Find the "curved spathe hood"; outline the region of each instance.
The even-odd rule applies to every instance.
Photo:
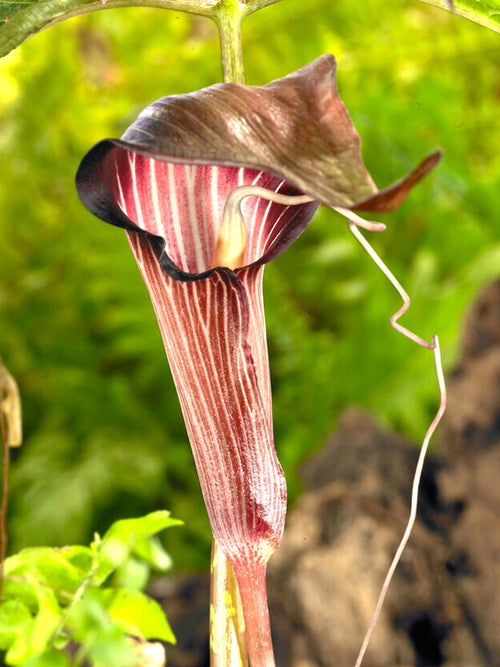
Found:
[[[389,211],[401,205],[412,187],[436,165],[440,158],[440,152],[433,153],[404,178],[386,189],[377,189],[361,158],[359,137],[338,94],[335,81],[336,65],[333,55],[325,55],[292,74],[260,87],[231,84],[219,84],[188,94],[165,97],[148,106],[120,139],[107,139],[97,144],[83,159],[77,174],[77,188],[84,205],[101,219],[131,231],[146,233],[165,271],[177,279],[195,280],[208,276],[212,270],[185,271],[172,260],[164,237],[141,227],[127,215],[119,204],[110,176],[115,168],[109,166],[119,152],[134,153],[157,161],[180,165],[203,165],[215,167],[244,168],[264,172],[286,183],[288,193],[309,195],[316,203],[301,205],[285,227],[270,242],[271,251],[252,259],[252,263],[265,263],[284,250],[301,233],[312,217],[318,204],[364,211]]]

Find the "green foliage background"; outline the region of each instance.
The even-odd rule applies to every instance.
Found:
[[[119,9],[74,18],[30,39],[0,63],[0,355],[21,384],[26,440],[13,465],[10,523],[11,549],[34,544],[86,543],[94,530],[103,531],[112,520],[166,507],[187,526],[166,538],[178,568],[205,567],[208,562],[208,527],[183,424],[151,306],[122,233],[95,220],[79,205],[73,178],[82,155],[100,138],[119,135],[144,106],[160,96],[189,91],[221,80],[217,34],[209,21],[163,10]],[[499,193],[500,175],[500,42],[497,34],[416,1],[284,0],[248,18],[243,26],[247,83],[261,84],[290,72],[327,51],[338,56],[340,92],[363,139],[364,159],[379,186],[390,183],[438,145],[444,150],[444,161],[396,214],[383,217],[389,228],[373,242],[410,292],[414,305],[404,322],[426,337],[439,332],[447,368],[457,360],[461,323],[468,304],[481,287],[500,273]],[[275,436],[293,500],[301,488],[297,471],[301,461],[321,446],[344,406],[354,403],[371,410],[380,421],[420,439],[437,401],[432,356],[391,331],[387,318],[400,305],[397,295],[350,237],[344,222],[330,211],[321,211],[300,240],[266,270],[266,303],[274,394]]]

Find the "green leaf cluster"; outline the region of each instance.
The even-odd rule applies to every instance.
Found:
[[[38,547],[27,548],[5,560],[3,572],[2,599],[0,605],[0,650],[4,651],[3,664],[31,667],[67,667],[80,664],[84,658],[94,665],[119,665],[132,667],[138,663],[138,654],[134,647],[132,637],[139,640],[154,639],[175,643],[174,635],[159,604],[143,592],[152,570],[164,572],[170,568],[172,561],[159,542],[157,534],[167,528],[181,524],[166,511],[158,511],[139,518],[116,521],[101,538],[96,534],[91,546],[69,546],[60,548]]]

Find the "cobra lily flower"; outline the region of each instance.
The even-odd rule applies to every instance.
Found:
[[[397,208],[409,191],[440,159],[433,153],[402,181],[384,190],[377,190],[361,159],[358,136],[336,90],[334,57],[325,55],[295,73],[261,87],[222,83],[193,93],[163,98],[150,105],[121,137],[100,142],[83,159],[76,178],[81,201],[96,216],[125,230],[151,297],[176,386],[214,537],[233,567],[241,594],[252,666],[271,664],[261,657],[263,644],[270,643],[265,592],[265,565],[282,537],[286,507],[286,486],[273,442],[270,383],[262,295],[263,267],[301,235],[320,203],[335,208],[379,211]]]

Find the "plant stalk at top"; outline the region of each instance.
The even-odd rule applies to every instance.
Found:
[[[213,15],[218,27],[220,40],[222,62],[223,78],[224,82],[228,82],[244,84],[244,72],[241,37],[241,25],[242,19],[245,14],[245,8],[239,0],[222,0]]]

